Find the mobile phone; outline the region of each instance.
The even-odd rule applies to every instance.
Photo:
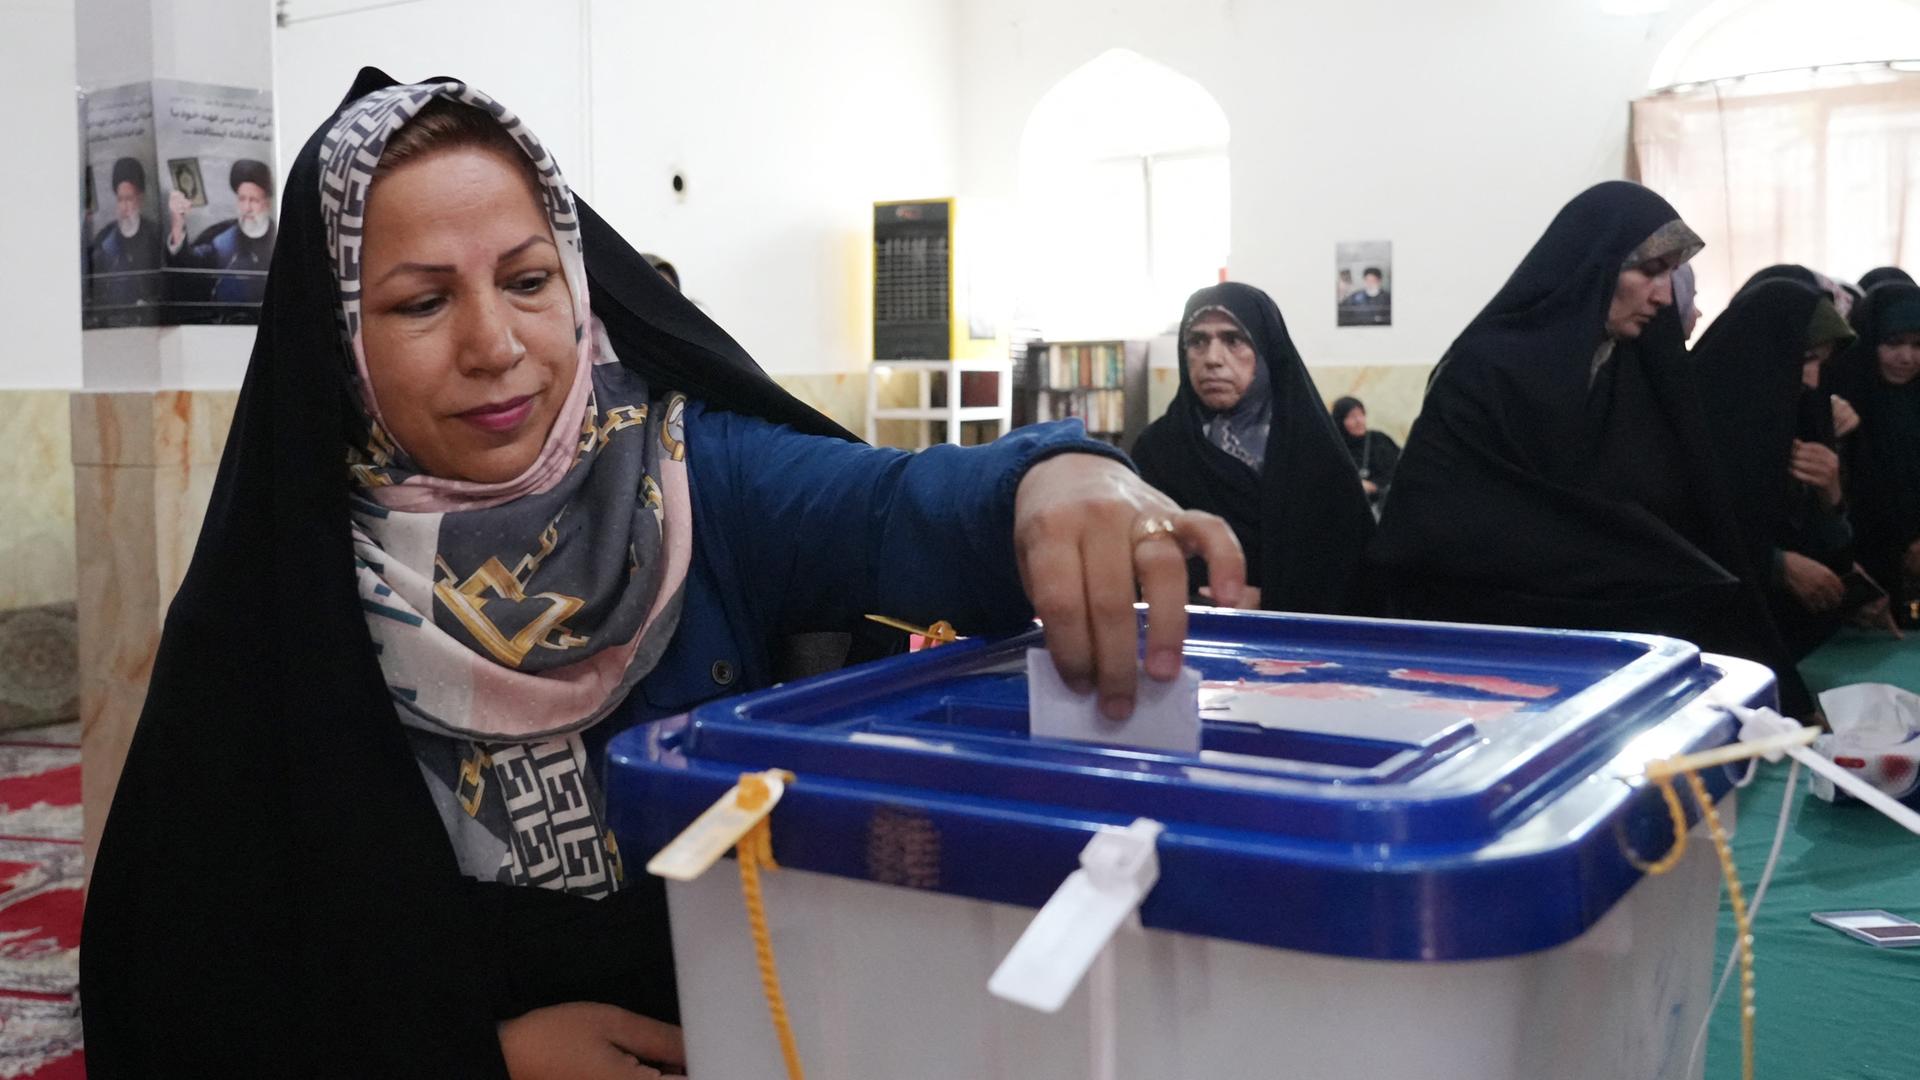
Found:
[[[1900,917],[1883,910],[1852,910],[1854,911],[1814,912],[1811,917],[1816,922],[1878,947],[1920,947],[1920,922]]]

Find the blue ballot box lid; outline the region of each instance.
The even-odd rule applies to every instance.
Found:
[[[1646,636],[1194,610],[1185,661],[1201,673],[1202,748],[1198,755],[1029,738],[1025,651],[1042,643],[1038,630],[998,640],[970,640],[725,700],[620,734],[610,743],[606,793],[617,839],[636,867],[750,771],[782,767],[797,777],[771,816],[775,858],[784,866],[1037,908],[1077,866],[1078,854],[1098,828],[1146,817],[1162,822],[1159,881],[1139,911],[1145,926],[1344,956],[1434,960],[1514,955],[1561,945],[1592,925],[1639,879],[1627,853],[1653,859],[1673,841],[1667,807],[1640,775],[1647,762],[1732,741],[1736,725],[1719,704],[1772,705],[1773,675],[1758,664],[1703,655],[1684,642]],[[1731,782],[1716,769],[1707,779],[1717,798]]]

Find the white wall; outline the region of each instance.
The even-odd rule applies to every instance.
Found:
[[[1014,195],[1021,130],[1035,102],[1058,78],[1110,47],[1127,47],[1189,75],[1210,90],[1226,110],[1232,129],[1232,277],[1265,287],[1280,303],[1302,355],[1315,364],[1432,363],[1505,279],[1560,205],[1588,184],[1624,174],[1629,101],[1640,94],[1663,45],[1705,0],[1679,0],[1660,17],[1602,15],[1598,0],[1463,0],[1362,4],[1248,3],[1231,0],[967,0],[960,4],[961,186],[966,192]],[[1394,242],[1395,326],[1336,329],[1332,296],[1334,245],[1341,240],[1383,240]]]
[[[509,0],[426,0],[413,4],[297,23],[278,34],[276,67],[284,161],[330,112],[363,62],[406,80],[444,74],[465,78],[520,112],[551,147],[572,183],[640,249],[671,258],[692,295],[772,372],[794,374],[861,371],[870,357],[871,204],[875,199],[954,194],[957,79],[950,0],[842,0],[818,5],[719,0],[691,3],[576,0],[535,5]],[[676,169],[687,178],[684,199],[669,186]]]
[[[1716,0],[1677,32],[1651,71],[1650,83],[1659,86],[1813,66],[1842,65],[1855,62],[1920,58],[1920,7],[1911,0]]]
[[[331,115],[363,66],[374,66],[405,82],[447,75],[467,80],[519,113],[550,148],[571,183],[591,199],[592,169],[588,168],[583,19],[579,0],[528,3],[524,0],[428,0],[328,16],[343,5],[297,0],[288,6],[292,23],[275,32],[274,77],[280,160],[284,170],[311,136]]]
[[[687,289],[773,373],[863,371],[870,358],[872,201],[955,194],[957,56],[950,0],[837,0],[815,3],[769,3],[762,0],[621,3],[602,0],[594,5],[594,132],[600,208],[635,246],[673,260]],[[686,199],[676,198],[669,183],[674,169],[685,170]]]
[[[5,343],[0,345],[0,389],[77,387],[81,380],[79,286],[81,236],[73,0],[5,0],[0,3],[0,101],[7,102],[9,180],[5,197],[0,199],[0,236],[5,237],[0,265],[0,327],[5,327]]]
[[[1223,103],[1233,128],[1233,273],[1275,293],[1313,363],[1430,363],[1503,279],[1558,205],[1588,183],[1622,173],[1628,111],[1665,47],[1708,0],[1678,0],[1662,16],[1604,16],[1598,0],[1464,0],[1335,5],[1221,0],[836,0],[809,5],[726,0],[689,4],[652,0],[425,0],[297,24],[276,33],[275,79],[284,161],[329,112],[361,63],[381,64],[400,78],[457,73],[496,94],[534,123],[577,185],[641,248],[674,258],[695,298],[779,374],[859,371],[868,348],[868,202],[927,194],[1015,195],[1020,135],[1034,103],[1060,76],[1112,46],[1129,47],[1197,79]],[[77,385],[77,226],[45,208],[71,204],[72,0],[8,0],[0,6],[0,88],[8,92],[24,157],[56,166],[22,173],[0,209],[0,231],[32,258],[0,260],[0,309],[12,339],[0,355],[0,387]],[[1333,244],[1345,238],[1395,242],[1396,327],[1336,330],[1329,295]],[[324,11],[329,0],[292,0],[293,15]],[[675,168],[689,179],[684,201],[667,187]]]

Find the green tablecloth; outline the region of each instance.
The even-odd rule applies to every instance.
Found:
[[[1877,907],[1920,920],[1920,840],[1858,803],[1835,806],[1807,797],[1803,769],[1793,819],[1764,905],[1756,921],[1756,1080],[1920,1080],[1920,948],[1881,950],[1810,921],[1811,912]],[[1883,635],[1846,632],[1803,663],[1802,671],[1816,692],[1852,682],[1885,682],[1920,693],[1920,635],[1898,643]],[[1734,851],[1750,899],[1772,842],[1787,768],[1763,765],[1760,780],[1741,794]],[[1740,1075],[1738,1007],[1739,977],[1736,972],[1710,1030],[1706,1074],[1709,1080],[1732,1080]],[[1723,898],[1720,938],[1720,964],[1732,937],[1732,918]]]
[[[1903,640],[1895,640],[1888,633],[1846,629],[1799,665],[1802,675],[1816,693],[1842,685],[1866,682],[1888,683],[1920,694],[1920,632],[1912,632]]]

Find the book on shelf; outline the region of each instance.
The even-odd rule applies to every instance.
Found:
[[[1081,419],[1090,435],[1124,447],[1145,427],[1147,400],[1147,342],[1116,339],[1049,342],[1033,339],[1023,353],[1013,402],[1016,425],[1069,418]]]
[[[1050,389],[1119,388],[1124,385],[1125,348],[1118,342],[1053,344],[1048,346],[1046,387]]]
[[[1080,417],[1091,434],[1118,435],[1125,431],[1125,391],[1118,388],[1086,388],[1062,391],[1052,390],[1042,393],[1037,403],[1035,420],[1043,421]]]

